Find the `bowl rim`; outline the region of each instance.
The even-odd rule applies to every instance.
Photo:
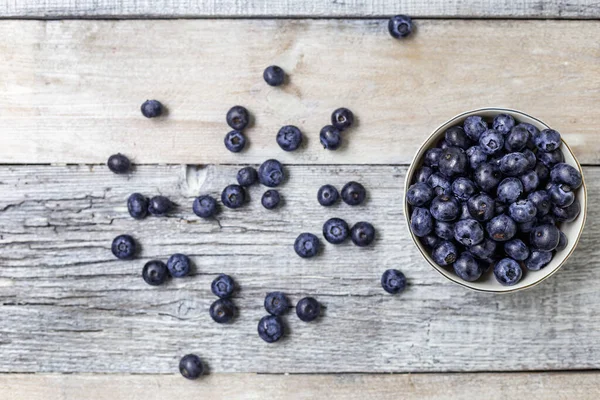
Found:
[[[477,292],[487,293],[506,294],[528,289],[535,286],[556,274],[569,258],[575,250],[578,244],[585,226],[587,217],[587,189],[583,172],[581,165],[575,156],[572,150],[563,138],[562,143],[568,150],[571,154],[582,177],[582,183],[583,197],[586,201],[580,201],[582,208],[580,212],[583,216],[581,227],[577,233],[575,244],[560,263],[553,271],[528,285],[509,289],[500,290],[486,289],[470,286],[468,282],[463,281],[458,277],[446,275],[439,270],[440,266],[434,264],[424,252],[418,239],[412,232],[410,226],[410,217],[407,211],[410,206],[407,201],[406,196],[404,195],[404,213],[406,225],[411,238],[421,255],[430,265],[435,271],[447,279],[461,286]],[[519,110],[502,107],[484,107],[467,111],[460,113],[441,124],[436,128],[432,132],[423,142],[413,157],[406,173],[404,185],[404,194],[406,193],[411,183],[414,172],[417,167],[416,163],[420,153],[426,143],[439,134],[442,128],[464,117],[483,112],[496,112],[500,113],[505,112],[524,116],[536,121],[547,129],[551,129],[548,125],[539,119]]]

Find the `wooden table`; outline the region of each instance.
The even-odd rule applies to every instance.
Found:
[[[600,5],[594,0],[556,1],[446,0],[399,2],[389,0],[217,1],[52,0],[0,1],[0,10],[0,116],[0,399],[163,399],[195,396],[208,399],[329,398],[507,399],[527,395],[529,399],[598,399],[600,395],[600,279],[598,233],[600,182]],[[556,276],[529,290],[505,296],[470,292],[441,278],[419,255],[405,228],[402,204],[404,175],[417,147],[435,127],[461,111],[486,106],[502,106],[524,110],[561,131],[583,165],[589,193],[588,224],[575,254]],[[193,198],[201,193],[217,195],[243,165],[257,165],[269,157],[284,161],[290,178],[281,190],[286,206],[267,212],[258,203],[263,188],[252,187],[248,207],[222,212],[215,221],[201,221],[190,211]],[[306,261],[293,254],[292,241],[303,231],[319,233],[324,220],[332,216],[373,222],[378,233],[374,247],[326,246],[322,256]],[[292,313],[285,318],[289,331],[283,342],[268,346],[255,333],[265,293],[276,289],[288,293],[292,301],[311,294],[326,307],[318,324],[302,324]],[[234,299],[241,312],[233,325],[220,326],[209,319],[210,283],[221,272],[232,274],[242,287]],[[195,265],[194,275],[156,288],[146,285],[139,274],[147,259],[165,259],[174,252],[189,253]],[[318,142],[318,132],[337,106],[350,107],[360,119],[339,152],[323,151]],[[248,151],[231,154],[223,146],[226,110],[235,103],[245,105],[254,115]],[[316,190],[326,182],[340,187],[351,179],[365,184],[370,194],[365,206],[324,208],[315,203]],[[147,195],[163,193],[180,205],[169,217],[134,221],[127,213],[125,198],[136,190]],[[177,375],[178,358],[191,351],[202,356],[211,374],[191,383]],[[304,131],[307,144],[299,152],[285,153],[275,144],[275,133],[284,124],[295,124]],[[113,236],[130,232],[143,247],[136,261],[117,261],[109,250]],[[414,15],[418,29],[413,39],[394,41],[387,34],[387,17],[399,13]],[[399,297],[385,294],[378,285],[381,273],[387,268],[400,268],[408,277],[409,289]],[[114,176],[104,165],[108,155],[119,152],[129,155],[137,165],[129,176]],[[271,88],[262,81],[262,70],[271,63],[284,67],[292,80],[284,88]],[[160,99],[169,109],[167,117],[151,121],[140,116],[139,105],[148,98]]]

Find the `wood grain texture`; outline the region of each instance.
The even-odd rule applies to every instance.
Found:
[[[600,367],[600,311],[594,305],[600,303],[600,270],[594,261],[600,257],[595,224],[589,224],[575,253],[559,273],[537,287],[508,295],[493,295],[469,291],[444,279],[421,258],[409,237],[402,217],[402,184],[406,167],[368,166],[288,166],[289,181],[280,189],[286,205],[275,212],[262,209],[258,200],[263,188],[251,188],[251,202],[243,209],[223,211],[215,221],[200,221],[190,210],[193,197],[201,193],[216,194],[234,178],[237,167],[140,166],[130,177],[113,175],[103,167],[1,166],[0,171],[0,372],[63,372],[174,373],[180,356],[193,351],[204,358],[212,372],[257,372],[280,373],[495,371],[558,369],[596,369]],[[288,293],[293,303],[307,295],[314,296],[326,307],[318,323],[304,324],[291,313],[284,317],[289,333],[281,343],[269,345],[257,338],[256,323],[264,314],[263,301],[266,291],[281,290]],[[359,249],[348,243],[338,246],[326,244],[319,258],[301,259],[293,253],[293,241],[300,232],[320,233],[323,222],[334,215],[353,223],[359,220],[371,221],[378,231],[374,247]],[[196,266],[192,277],[174,280],[161,287],[148,287],[140,277],[143,264],[152,258],[164,259],[176,252],[188,253]],[[231,274],[241,287],[234,300],[241,311],[234,324],[222,326],[211,321],[207,310],[214,298],[209,289],[211,280],[221,272]],[[127,215],[125,200],[134,190],[150,195],[161,192],[180,204],[180,209],[169,217],[135,221]],[[354,208],[341,204],[330,209],[318,206],[315,198],[318,187],[327,182],[339,187],[351,179],[364,183],[370,195],[365,205]],[[131,233],[143,247],[136,261],[118,261],[110,254],[110,244],[116,234]],[[387,295],[380,287],[380,274],[387,268],[400,268],[408,276],[409,288],[400,296]],[[600,168],[588,167],[585,171],[590,200],[600,196]],[[590,201],[588,221],[600,219],[600,204]]]
[[[600,374],[596,372],[570,373],[434,374],[352,375],[287,375],[213,374],[193,382],[185,381],[179,376],[166,375],[152,376],[126,375],[66,375],[48,374],[22,375],[16,374],[0,375],[0,392],[5,400],[78,400],[82,399],[107,400],[123,399],[138,400],[156,400],[186,398],[257,400],[268,399],[304,400],[322,398],[352,400],[375,399],[397,399],[401,393],[402,399],[437,400],[460,400],[478,398],[497,400],[521,398],[525,392],[530,400],[596,400],[600,395]]]
[[[4,21],[0,23],[0,52],[6,61],[0,64],[0,125],[2,129],[1,163],[102,163],[114,152],[124,152],[140,163],[259,163],[274,156],[293,164],[408,164],[417,148],[437,126],[462,111],[488,106],[502,106],[524,110],[562,132],[582,163],[600,163],[600,113],[596,112],[600,99],[600,21],[418,21],[418,34],[403,43],[389,38],[384,20],[232,20],[181,21]],[[353,109],[359,121],[357,127],[344,134],[346,144],[337,152],[324,151],[318,140],[319,129],[329,122],[331,112],[342,105]],[[247,130],[249,149],[241,154],[229,153],[222,142],[227,129],[225,114],[233,104],[244,104],[254,116],[254,126]],[[274,141],[278,129],[285,124],[296,124],[305,134],[305,148],[293,153],[284,153]],[[283,88],[271,88],[262,80],[262,70],[275,62],[290,74],[290,83]],[[156,120],[143,119],[138,108],[148,98],[160,99],[169,109],[169,116]]]
[[[217,1],[183,0],[144,1],[134,0],[44,0],[0,0],[0,17],[52,18],[133,18],[156,17],[166,18],[221,17],[231,18],[258,17],[306,17],[311,18],[334,17],[384,17],[401,13],[419,17],[467,17],[522,18],[594,18],[600,16],[600,6],[595,0],[571,0],[567,2],[558,0],[477,0],[402,0],[300,0],[296,1],[282,0],[221,0]]]

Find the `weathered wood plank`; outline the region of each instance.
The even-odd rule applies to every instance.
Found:
[[[68,375],[46,374],[22,375],[16,374],[0,375],[0,394],[6,395],[8,400],[78,400],[84,398],[99,400],[130,399],[159,400],[167,398],[207,398],[212,400],[227,399],[285,399],[296,400],[326,398],[351,400],[374,399],[398,399],[400,392],[402,399],[437,400],[457,400],[470,399],[474,396],[491,400],[502,400],[523,397],[524,392],[530,400],[597,400],[600,395],[600,375],[597,371],[571,373],[433,374],[355,375],[292,375],[214,374],[194,382],[184,382],[180,376],[161,375],[157,376],[129,375]]]
[[[406,167],[366,166],[289,166],[290,180],[280,189],[285,201],[284,209],[268,212],[257,201],[263,188],[251,188],[252,203],[242,209],[222,211],[217,221],[201,221],[190,212],[192,198],[199,193],[216,193],[233,180],[237,167],[225,166],[198,169],[172,166],[140,166],[130,177],[116,176],[102,167],[7,166],[0,168],[0,366],[1,372],[70,372],[173,373],[182,354],[196,352],[205,358],[213,372],[365,372],[587,369],[600,367],[600,313],[594,305],[600,302],[600,270],[595,262],[600,256],[595,225],[588,226],[574,255],[558,274],[534,289],[507,295],[492,295],[473,292],[446,281],[421,258],[408,237],[402,214],[402,184]],[[262,305],[266,291],[285,290],[294,302],[306,295],[316,296],[326,308],[319,323],[303,324],[292,313],[286,317],[290,333],[282,343],[267,345],[256,335],[256,323],[265,312]],[[359,220],[371,221],[379,232],[374,247],[359,249],[348,243],[337,247],[327,244],[318,259],[299,259],[292,251],[294,238],[302,231],[319,233],[323,222],[334,215],[353,223]],[[220,272],[231,273],[242,287],[235,299],[241,313],[234,324],[223,327],[211,321],[207,311],[214,298],[209,289],[210,281]],[[143,264],[150,258],[165,259],[174,252],[188,253],[196,265],[194,275],[157,288],[146,285],[140,275]],[[126,212],[125,199],[134,190],[150,195],[161,191],[182,206],[172,217],[133,221]],[[318,206],[315,198],[318,187],[327,181],[339,187],[351,178],[363,182],[370,192],[366,205],[355,208],[340,205],[330,209]],[[142,246],[140,259],[126,262],[114,259],[109,250],[112,237],[124,233],[132,233]],[[395,266],[406,272],[411,287],[399,297],[386,295],[378,284],[382,271]],[[600,196],[600,168],[585,168],[590,200]],[[589,222],[600,218],[600,204],[589,202]]]
[[[213,1],[191,0],[170,0],[157,2],[132,0],[81,0],[77,1],[61,0],[40,1],[36,0],[1,0],[0,5],[0,17],[52,18],[92,18],[96,17],[121,18],[155,17],[168,18],[195,17],[310,17],[369,17],[394,15],[400,13],[421,17],[470,17],[527,18],[594,18],[600,16],[600,6],[595,0],[572,0],[568,2],[556,0],[545,1],[529,0],[516,0],[512,1],[498,0],[467,1],[461,0],[425,0],[407,1],[385,0],[349,0],[345,1],[327,0],[308,0],[292,1],[270,0],[263,1],[253,0],[227,0]]]
[[[128,154],[138,163],[257,163],[274,156],[293,164],[388,164],[409,163],[418,146],[437,126],[461,111],[487,106],[503,106],[525,110],[562,132],[582,163],[600,163],[600,112],[600,72],[599,21],[419,21],[419,31],[412,40],[401,43],[390,39],[383,20],[328,21],[324,20],[214,20],[208,21],[7,21],[0,22],[0,52],[6,60],[0,64],[0,119],[3,141],[0,151],[0,163],[100,163],[117,150]],[[357,127],[345,134],[347,146],[335,152],[325,151],[318,142],[318,132],[329,120],[331,111],[341,105],[352,108],[360,120]],[[255,116],[254,128],[248,129],[249,149],[240,155],[226,151],[222,140],[228,128],[224,120],[227,109],[237,103],[247,106]],[[276,131],[284,124],[296,124],[306,133],[307,145],[300,152],[284,153],[275,142]],[[280,65],[291,75],[291,83],[283,89],[271,88],[262,81],[262,70],[272,62]],[[170,116],[159,121],[143,119],[138,108],[146,98],[157,98],[169,106]]]

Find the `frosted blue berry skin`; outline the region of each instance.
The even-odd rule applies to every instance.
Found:
[[[556,163],[550,172],[550,178],[552,182],[561,184],[565,184],[569,186],[574,189],[579,188],[582,184],[582,177],[580,173],[577,169],[570,165],[565,163]]]
[[[476,116],[470,116],[466,118],[463,124],[464,130],[466,134],[471,140],[475,141],[479,141],[480,136],[488,129],[488,125],[483,117],[475,115]]]
[[[413,29],[413,25],[412,20],[409,16],[403,15],[396,15],[388,20],[388,30],[391,36],[397,39],[403,39],[411,35]]]
[[[497,262],[494,268],[494,274],[498,282],[505,286],[512,286],[516,284],[521,280],[522,276],[522,270],[518,262],[510,258],[504,258]]]
[[[287,312],[290,306],[289,301],[283,292],[271,292],[266,295],[264,303],[264,307],[269,314],[277,316],[281,316]]]
[[[452,242],[448,241],[441,241],[434,249],[431,255],[433,259],[437,264],[442,266],[446,266],[450,265],[455,262],[459,255],[458,251],[456,247]]]
[[[147,118],[155,118],[160,116],[163,112],[163,106],[159,101],[155,100],[146,100],[141,106],[141,113]]]
[[[433,219],[430,212],[427,208],[415,207],[414,206],[411,216],[410,224],[411,230],[415,236],[420,237],[427,235],[431,233],[433,229]]]
[[[246,144],[246,138],[242,131],[233,130],[226,134],[224,139],[224,143],[226,148],[230,151],[234,153],[241,152],[244,148]]]
[[[556,150],[560,148],[561,142],[561,136],[559,132],[551,129],[545,129],[533,136],[533,142],[538,149],[543,152],[551,152]]]
[[[492,124],[492,128],[497,131],[504,135],[506,135],[512,130],[515,125],[515,121],[513,117],[507,114],[498,114],[494,119]]]
[[[396,294],[402,292],[406,287],[406,280],[405,276],[401,271],[394,269],[388,269],[382,274],[381,281],[381,285],[383,289],[387,292],[391,294]]]
[[[266,83],[271,86],[279,86],[283,84],[285,80],[285,73],[281,67],[275,65],[271,65],[265,69],[263,73],[263,77]]]
[[[453,268],[456,274],[462,279],[466,281],[471,282],[475,281],[480,278],[483,272],[483,268],[481,267],[480,263],[471,253],[467,252],[463,252],[459,257],[453,264]]]
[[[479,141],[479,145],[485,153],[489,155],[493,155],[499,153],[503,149],[504,145],[504,136],[499,132],[493,129],[489,129],[481,135]]]
[[[257,328],[259,337],[268,343],[272,343],[276,342],[281,339],[284,333],[284,326],[283,322],[279,316],[269,315],[262,318],[261,319],[258,324],[258,328]]]
[[[279,146],[285,151],[289,152],[294,151],[298,149],[302,143],[303,138],[300,130],[295,126],[289,125],[283,127],[279,130],[277,135],[276,140]]]
[[[191,268],[191,262],[188,256],[183,254],[178,253],[171,255],[167,262],[167,268],[171,276],[175,278],[185,277],[185,276],[189,275]]]
[[[182,376],[189,380],[193,380],[197,379],[204,374],[204,367],[202,362],[200,358],[193,354],[189,354],[181,358],[179,365],[179,370]]]
[[[535,271],[542,269],[552,260],[553,256],[552,252],[546,251],[532,250],[530,255],[525,261],[525,265],[528,270]]]

